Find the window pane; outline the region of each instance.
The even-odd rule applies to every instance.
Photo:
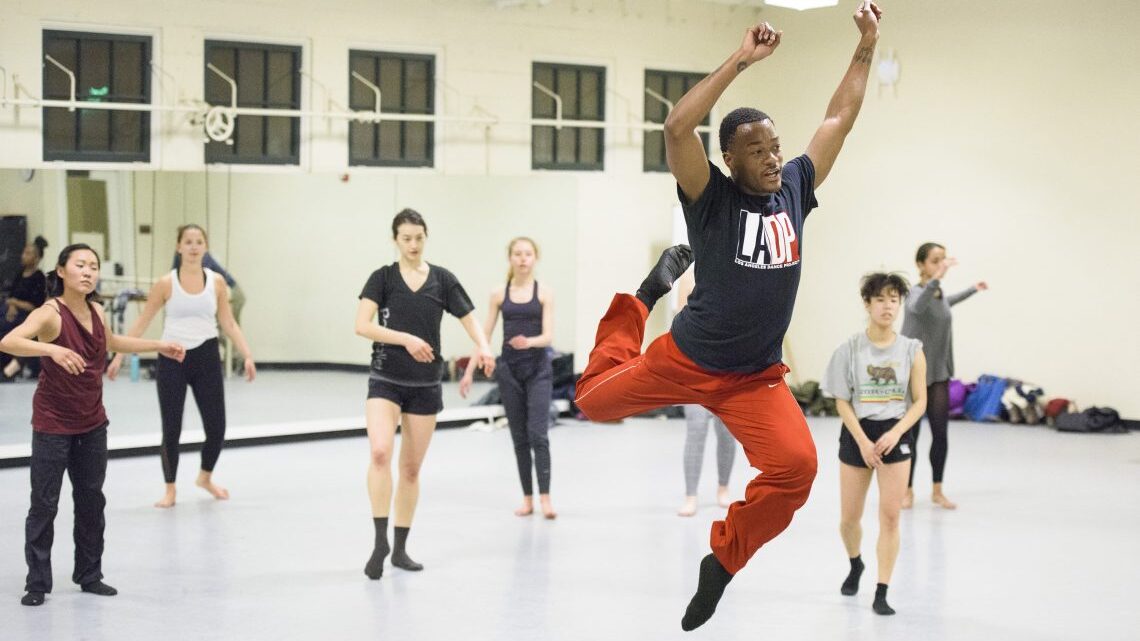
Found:
[[[140,124],[142,116],[140,112],[119,111],[110,113],[112,126],[111,137],[111,150],[115,152],[136,152],[141,151],[141,131]]]
[[[294,139],[293,130],[296,119],[289,117],[270,117],[265,119],[267,124],[266,155],[275,158],[288,158],[293,155]]]
[[[112,91],[117,101],[143,101],[143,88],[144,78],[143,74],[147,72],[147,67],[143,63],[143,47],[142,43],[118,42],[114,44],[114,85]]]
[[[380,76],[378,85],[380,86],[382,99],[382,111],[402,112],[403,102],[403,95],[402,88],[403,78],[402,65],[399,59],[388,57],[380,60]]]
[[[371,89],[351,75],[351,71],[355,71],[372,82],[376,83],[376,67],[377,63],[375,59],[367,56],[356,54],[351,58],[349,79],[350,89],[350,108],[354,109],[373,110],[375,102],[375,94]]]
[[[401,128],[398,122],[387,121],[380,124],[380,133],[379,158],[383,160],[395,161],[400,159],[401,143]]]
[[[44,117],[45,151],[73,151],[75,147],[75,132],[76,120],[75,115],[64,108],[49,108],[44,110]]]
[[[269,105],[278,108],[290,108],[299,107],[294,100],[294,85],[296,78],[294,71],[294,55],[290,52],[283,52],[275,51],[269,53],[269,83],[267,95],[267,101]]]
[[[235,79],[238,87],[238,105],[255,107],[263,105],[265,90],[264,78],[265,66],[264,62],[265,56],[264,52],[255,50],[239,49],[237,53],[237,75]],[[224,83],[228,88],[228,83]]]
[[[600,74],[592,71],[583,71],[581,77],[581,105],[580,118],[598,120],[602,119],[602,115],[600,111],[601,97],[600,92],[604,89],[600,87]]]
[[[264,117],[243,115],[237,117],[233,138],[235,151],[238,156],[249,157],[255,157],[263,155],[263,125]]]
[[[670,100],[675,103],[680,99],[684,92],[685,88],[685,81],[683,77],[676,75],[672,75],[667,79],[666,86],[666,91],[664,95]]]
[[[554,137],[555,128],[546,126],[536,126],[532,128],[534,164],[539,165],[548,165],[553,163]]]
[[[430,113],[429,94],[430,89],[429,85],[428,64],[424,61],[410,61],[406,66],[407,77],[405,103],[406,111],[413,113]]]
[[[358,160],[371,158],[375,152],[374,145],[374,137],[375,125],[356,122],[351,122],[349,126],[350,158]]]
[[[555,132],[556,139],[555,162],[559,164],[574,164],[577,160],[577,128],[563,127],[562,129]]]
[[[79,47],[79,60],[77,78],[77,99],[82,100],[92,97],[96,98],[100,101],[107,101],[110,81],[110,42],[103,40],[83,40]],[[71,69],[76,72],[76,67]]]
[[[557,76],[557,80],[555,92],[562,98],[563,117],[567,119],[576,119],[579,115],[579,101],[577,81],[578,75],[578,71],[571,69],[559,69]]]
[[[78,110],[80,133],[80,150],[93,152],[106,151],[110,148],[110,111],[102,110]]]
[[[553,118],[555,115],[555,103],[547,94],[532,86],[532,113],[535,118]],[[535,82],[550,90],[554,90],[554,73],[552,68],[547,65],[535,66],[534,75],[534,82]]]
[[[405,124],[405,160],[422,162],[428,160],[428,124],[421,122],[410,122]]]
[[[229,84],[208,67],[204,69],[206,84],[206,101],[213,105],[229,105],[231,101],[231,90]],[[213,47],[208,50],[207,61],[232,78],[234,73],[234,61],[236,53],[232,48],[218,47]]]
[[[45,59],[43,63],[44,75],[43,85],[45,98],[56,99],[67,99],[70,94],[70,83],[67,74]],[[66,38],[50,39],[45,48],[45,54],[50,55],[60,63],[75,72],[76,67],[76,59],[77,43],[74,39]]]
[[[588,165],[601,165],[602,161],[601,154],[602,129],[590,129],[582,129],[580,133],[580,153],[579,162]]]
[[[645,131],[644,136],[643,168],[648,169],[659,169],[664,160],[664,142],[663,133],[659,131]]]

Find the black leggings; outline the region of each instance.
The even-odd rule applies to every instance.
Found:
[[[938,484],[942,482],[948,451],[949,389],[948,381],[941,381],[929,385],[927,389],[927,401],[926,418],[930,424],[933,440],[930,451],[930,458],[933,474],[933,482]],[[912,428],[914,436],[914,462],[911,467],[908,487],[913,486],[914,473],[918,456],[918,440],[921,421]]]
[[[549,358],[510,363],[501,357],[497,364],[495,374],[514,446],[521,486],[525,496],[533,495],[532,466],[532,449],[534,470],[537,474],[540,494],[548,494],[550,490],[551,462],[548,436],[549,414],[552,397],[552,368]]]
[[[191,389],[202,420],[205,436],[201,458],[201,470],[209,472],[213,471],[223,447],[226,425],[223,376],[218,341],[216,337],[187,352],[184,361],[180,363],[159,355],[156,376],[163,435],[160,451],[165,483],[175,483],[179,459],[179,446],[187,386]]]

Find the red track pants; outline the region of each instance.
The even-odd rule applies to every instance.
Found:
[[[789,369],[781,363],[755,374],[713,373],[700,368],[680,351],[669,332],[659,337],[641,354],[645,323],[648,313],[644,305],[630,294],[617,294],[599,325],[595,347],[577,386],[576,406],[593,421],[615,420],[663,406],[679,404],[700,404],[722,419],[741,445],[750,464],[761,472],[746,487],[745,499],[731,504],[725,519],[712,524],[710,543],[713,552],[728,572],[737,573],[760,547],[788,527],[795,511],[806,502],[817,470],[817,457],[814,443],[802,413],[782,377]]]

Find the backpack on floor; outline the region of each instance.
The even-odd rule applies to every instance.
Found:
[[[971,420],[976,422],[995,421],[999,419],[1002,409],[1002,396],[1005,392],[1007,385],[1006,379],[990,375],[983,375],[978,380],[976,389],[967,399],[964,406],[964,413]]]
[[[952,418],[960,418],[964,413],[964,409],[967,398],[973,391],[976,386],[975,384],[966,384],[958,379],[950,379],[948,389],[949,397],[949,416]]]
[[[1125,433],[1129,430],[1121,422],[1120,415],[1116,410],[1106,407],[1091,407],[1079,413],[1067,413],[1057,416],[1055,420],[1055,426],[1058,431],[1093,433]]]

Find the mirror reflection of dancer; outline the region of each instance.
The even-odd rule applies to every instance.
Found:
[[[721,417],[743,448],[750,465],[763,471],[747,485],[745,499],[732,504],[724,521],[714,522],[710,538],[711,553],[701,561],[697,590],[681,622],[684,630],[696,629],[712,616],[727,584],[759,548],[787,528],[795,511],[806,502],[817,469],[816,451],[804,417],[783,379],[788,369],[782,362],[781,343],[789,323],[799,282],[803,226],[806,215],[816,204],[815,189],[825,180],[861,107],[878,34],[880,11],[872,1],[863,0],[853,16],[861,36],[855,54],[805,154],[785,164],[773,121],[763,112],[748,108],[731,111],[720,124],[720,145],[731,179],[710,163],[696,129],[731,82],[750,65],[767,57],[778,47],[782,34],[766,23],[748,29],[740,47],[723,65],[683,95],[664,123],[667,159],[678,186],[692,249],[681,245],[667,250],[634,296],[617,294],[599,325],[595,347],[577,387],[577,405],[591,420],[613,420],[666,405],[700,403]],[[685,309],[674,319],[671,332],[657,338],[643,355],[640,350],[648,311],[696,257],[696,286]]]
[[[537,244],[528,237],[517,237],[508,244],[509,273],[507,287],[491,291],[485,330],[488,342],[501,313],[503,317],[503,350],[495,372],[514,447],[523,497],[522,505],[514,512],[519,517],[533,514],[534,476],[537,476],[541,511],[546,519],[556,518],[550,495],[551,461],[548,434],[553,388],[552,362],[548,349],[553,339],[554,293],[549,286],[539,284],[534,275],[534,267],[539,257]],[[468,366],[460,385],[461,394],[465,397],[473,381],[475,368]]]
[[[374,342],[365,412],[371,455],[367,481],[375,532],[374,550],[363,571],[371,580],[381,579],[384,560],[391,551],[391,565],[410,571],[422,571],[423,565],[409,558],[405,547],[419,496],[419,474],[443,404],[441,380],[445,371],[440,342],[440,328],[444,311],[458,318],[477,348],[471,367],[481,367],[488,376],[494,371],[494,360],[466,292],[452,272],[423,260],[428,227],[420,213],[406,208],[397,214],[392,223],[393,238],[401,258],[373,272],[361,292],[355,320],[355,333]],[[392,453],[397,425],[401,432],[399,479],[395,492],[394,547],[388,547],[387,527],[393,500],[392,475]]]
[[[893,326],[901,310],[901,300],[907,295],[908,283],[896,274],[874,273],[863,277],[860,292],[869,320],[867,328],[847,340],[832,356],[822,383],[823,390],[834,398],[843,423],[839,447],[841,511],[840,531],[851,565],[850,572],[840,589],[843,595],[856,595],[864,567],[860,550],[862,535],[861,520],[872,475],[878,478],[880,527],[877,547],[878,581],[872,609],[879,615],[895,614],[886,599],[888,586],[899,551],[899,518],[914,447],[914,429],[926,408],[926,363],[920,341],[897,334]]]
[[[0,341],[0,351],[20,357],[40,357],[42,371],[33,397],[31,466],[31,504],[26,522],[25,556],[29,568],[22,605],[40,606],[52,589],[51,549],[54,537],[54,523],[65,470],[71,482],[74,507],[75,564],[72,579],[86,593],[113,597],[118,590],[102,582],[106,498],[102,492],[107,466],[107,417],[102,401],[102,376],[108,349],[120,352],[157,352],[177,362],[185,357],[184,347],[172,342],[140,339],[111,334],[104,309],[93,301],[101,264],[95,251],[83,243],[63,248],[54,273],[47,279],[51,299],[30,313],[24,321]]]
[[[48,243],[42,236],[38,236],[22,250],[21,265],[15,276],[8,297],[0,308],[0,340],[24,321],[30,313],[46,301],[46,277],[39,267]],[[33,358],[25,359],[14,358],[0,352],[0,366],[2,370],[0,382],[12,382],[20,374],[23,367],[27,364],[31,378],[37,376],[39,371],[38,360]]]
[[[224,445],[226,426],[223,368],[219,349],[218,328],[225,332],[243,357],[246,379],[252,382],[257,373],[250,349],[230,307],[229,295],[224,278],[202,265],[209,246],[205,230],[196,224],[187,224],[177,230],[176,250],[181,258],[180,266],[158,280],[152,287],[143,310],[129,332],[130,336],[141,336],[161,309],[165,309],[162,339],[178,342],[187,348],[185,360],[181,362],[159,357],[155,375],[163,433],[160,454],[165,484],[164,494],[154,507],[169,508],[176,504],[176,477],[180,458],[179,447],[187,389],[191,389],[202,420],[205,437],[201,454],[201,465],[195,484],[219,500],[229,499],[229,491],[213,482],[213,474]],[[108,367],[108,377],[115,380],[124,359],[120,353]]]

